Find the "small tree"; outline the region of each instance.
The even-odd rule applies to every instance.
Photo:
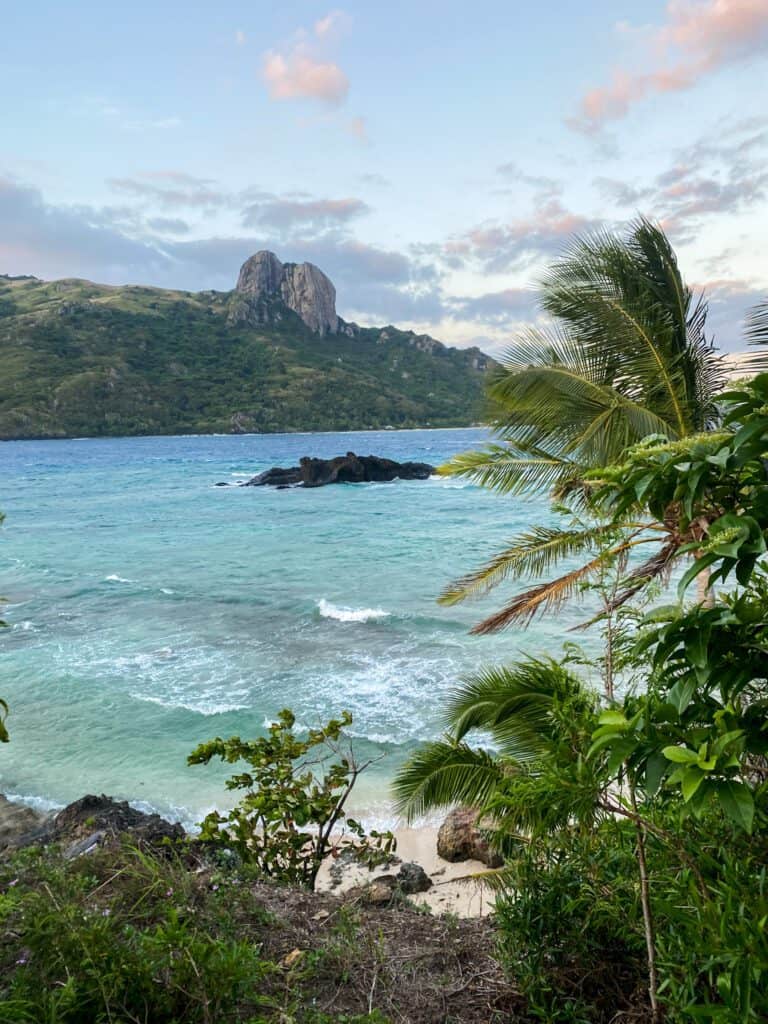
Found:
[[[337,855],[342,849],[351,849],[370,865],[386,861],[397,844],[391,831],[365,830],[359,822],[346,816],[345,805],[359,776],[373,761],[357,764],[350,749],[341,752],[342,729],[352,723],[352,716],[345,711],[339,720],[331,720],[321,728],[309,730],[305,739],[298,739],[294,733],[295,715],[285,708],[264,736],[247,742],[235,736],[225,740],[220,738],[199,745],[187,758],[190,765],[207,764],[214,756],[229,764],[245,761],[250,770],[232,776],[225,785],[231,790],[246,790],[244,797],[225,817],[215,810],[202,823],[201,839],[235,849],[245,862],[255,864],[263,874],[314,890],[320,866],[329,853]]]

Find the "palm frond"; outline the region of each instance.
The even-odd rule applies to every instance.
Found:
[[[662,229],[643,218],[635,222],[625,238],[605,231],[575,240],[542,281],[544,309],[559,320],[587,351],[597,350],[616,367],[616,389],[638,401],[672,426],[676,437],[704,427],[711,413],[717,386],[717,376],[702,375],[702,369],[716,365],[715,351],[705,335],[706,304],[702,298],[695,299],[682,277],[672,248]]]
[[[517,764],[531,764],[541,759],[561,738],[562,731],[553,716],[553,709],[567,701],[584,707],[591,706],[591,698],[587,696],[579,679],[560,664],[550,659],[528,658],[512,667],[495,667],[482,670],[464,681],[447,702],[446,721],[455,740],[461,742],[471,730],[478,729],[488,731],[505,756]]]
[[[752,308],[748,313],[746,319],[746,327],[745,334],[750,344],[755,345],[763,345],[768,344],[768,299]]]
[[[613,528],[601,523],[589,528],[564,530],[546,527],[535,527],[514,539],[510,545],[479,569],[460,578],[445,588],[439,599],[440,604],[452,605],[468,598],[484,594],[507,578],[535,577],[544,574],[560,559],[590,550],[613,532]]]
[[[464,743],[442,740],[426,744],[414,753],[398,772],[393,782],[396,810],[410,821],[433,809],[459,804],[483,807],[505,774],[502,762],[483,750],[476,750]]]
[[[527,623],[540,611],[555,611],[567,600],[573,597],[582,583],[608,565],[618,556],[639,544],[654,542],[651,538],[638,539],[630,538],[601,552],[584,565],[560,576],[554,580],[539,584],[515,596],[513,600],[501,610],[477,624],[470,632],[475,635],[484,635],[499,631],[517,622]]]
[[[533,447],[492,444],[480,450],[462,453],[455,456],[439,468],[440,474],[457,476],[469,479],[478,485],[505,494],[514,494],[533,489],[555,489],[579,478],[583,473],[583,468],[573,461],[561,456],[555,456]]]

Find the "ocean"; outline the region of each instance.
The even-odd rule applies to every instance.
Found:
[[[420,742],[440,735],[442,701],[468,671],[526,654],[557,653],[583,615],[576,607],[493,637],[471,638],[467,630],[512,591],[502,588],[484,600],[447,608],[435,603],[442,586],[492,555],[519,530],[551,519],[546,498],[498,496],[457,479],[332,486],[313,490],[217,487],[218,482],[237,484],[271,465],[293,465],[304,454],[325,457],[351,452],[439,463],[486,440],[484,429],[273,435],[156,437],[0,443],[0,507],[8,517],[0,534],[0,593],[8,601],[1,613],[11,627],[0,634],[0,695],[9,702],[11,743],[0,748],[0,791],[44,807],[59,806],[89,792],[103,792],[192,824],[212,808],[228,806],[224,766],[186,767],[186,756],[195,745],[214,736],[260,734],[282,707],[291,707],[303,729],[349,709],[356,757],[378,759],[360,782],[352,806],[369,823],[392,823],[389,782],[395,769]]]

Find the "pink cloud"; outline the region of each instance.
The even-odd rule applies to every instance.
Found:
[[[649,70],[633,72],[615,68],[610,84],[589,90],[583,97],[578,117],[568,123],[582,131],[593,132],[605,122],[625,116],[632,105],[649,96],[689,89],[704,77],[722,67],[768,51],[768,2],[764,0],[668,0],[665,23],[653,31],[650,39]]]
[[[339,66],[333,62],[318,60],[305,53],[295,51],[287,55],[276,53],[269,53],[264,61],[263,76],[272,99],[282,100],[302,98],[313,99],[333,105],[339,104],[346,98],[349,88],[349,80]]]

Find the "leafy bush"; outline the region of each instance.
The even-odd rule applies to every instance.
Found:
[[[554,839],[545,838],[518,846],[517,852],[506,860],[505,887],[496,902],[500,953],[504,963],[528,1000],[528,1011],[534,1019],[550,1022],[595,1024],[615,1019],[619,1011],[644,1005],[644,948],[637,887],[634,883],[633,831],[622,823],[606,822],[593,833],[571,829]]]
[[[245,863],[256,865],[263,874],[313,889],[322,862],[328,855],[350,847],[369,865],[385,862],[396,846],[392,832],[365,831],[359,823],[346,815],[345,805],[360,774],[371,762],[358,765],[349,752],[329,764],[329,755],[337,755],[343,727],[352,723],[352,716],[345,711],[340,720],[331,720],[321,728],[309,730],[305,740],[298,739],[293,731],[295,716],[286,708],[269,728],[268,735],[249,742],[236,737],[215,740],[199,745],[188,758],[190,765],[207,764],[215,756],[230,764],[245,761],[251,770],[233,776],[225,783],[230,790],[246,790],[244,798],[225,816],[214,810],[202,823],[201,839],[234,849]]]
[[[206,1024],[238,1020],[244,1005],[255,1011],[269,1003],[259,995],[275,965],[261,959],[257,945],[235,936],[227,919],[232,910],[232,891],[208,891],[203,903],[193,875],[179,861],[155,860],[134,850],[103,878],[98,873],[104,862],[70,864],[42,854],[28,854],[15,863],[16,877],[8,878],[9,868],[4,869],[5,894],[0,898],[0,977],[0,1023],[93,1024],[128,1021],[144,1024]]]

